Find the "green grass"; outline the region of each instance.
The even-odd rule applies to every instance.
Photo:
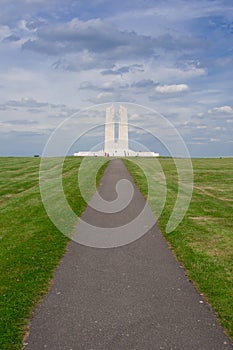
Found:
[[[1,173],[0,178],[0,206],[1,210],[0,225],[0,349],[9,350],[22,349],[22,340],[26,332],[28,320],[35,305],[47,291],[55,268],[65,251],[68,240],[53,224],[48,217],[41,200],[39,188],[39,158],[0,158]],[[193,159],[194,175],[194,189],[192,201],[184,219],[177,229],[169,234],[165,234],[165,228],[176,199],[177,191],[177,173],[172,159],[162,157],[159,161],[166,176],[167,186],[167,193],[166,204],[159,221],[159,225],[179,260],[183,263],[189,276],[197,285],[201,292],[203,292],[218,314],[220,321],[233,338],[233,264],[233,237],[232,230],[233,196],[233,159]],[[155,214],[162,203],[160,198],[164,192],[165,184],[157,166],[157,172],[153,174],[155,159],[138,159],[138,166],[129,160],[125,161],[141,191],[146,196],[148,191],[147,184],[140,168],[145,169],[151,178],[154,185],[150,192],[150,203]],[[63,169],[63,182],[64,190],[68,202],[76,214],[80,215],[86,206],[77,185],[77,176],[81,158],[67,157]],[[101,158],[91,158],[91,167],[84,167],[84,182],[88,189],[87,198],[91,197],[94,187],[89,185],[97,169],[102,163]],[[107,165],[107,162],[99,170],[96,178],[98,183]],[[48,167],[53,165],[49,162]]]
[[[194,190],[190,206],[181,224],[172,233],[166,233],[166,225],[174,206],[178,190],[177,181],[177,172],[173,160],[169,158],[160,158],[159,161],[166,177],[167,185],[167,194],[166,203],[162,213],[159,219],[159,225],[161,230],[170,244],[178,259],[185,267],[189,278],[192,279],[199,289],[205,296],[215,310],[221,323],[225,328],[229,335],[233,338],[233,223],[233,158],[217,159],[192,159],[194,174]],[[124,161],[139,188],[144,195],[147,196],[147,189],[146,180],[141,169],[152,172],[154,159],[141,159],[136,160],[137,164],[129,160]],[[156,215],[156,207],[160,200],[159,196],[151,196],[150,201],[152,209]],[[161,189],[163,185],[159,176],[154,171],[154,186]]]
[[[0,225],[0,349],[7,350],[21,349],[23,338],[26,332],[28,320],[35,305],[47,291],[55,268],[65,251],[68,240],[53,224],[48,217],[41,200],[39,186],[39,158],[0,158],[1,173],[0,178],[0,206],[1,210]],[[86,205],[80,194],[77,184],[77,174],[82,158],[74,157],[66,157],[63,169],[63,186],[68,202],[76,214],[81,215]],[[96,181],[99,182],[107,165],[105,162],[98,172]],[[93,158],[92,163],[94,170],[99,166],[101,159]],[[88,185],[88,176],[86,178]]]

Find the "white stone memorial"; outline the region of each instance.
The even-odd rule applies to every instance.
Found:
[[[128,119],[127,108],[121,105],[120,105],[118,118],[117,123],[118,121],[118,138],[116,141],[116,134],[115,130],[116,125],[115,118],[115,110],[113,105],[106,109],[105,136],[104,145],[104,150],[88,152],[84,152],[82,151],[74,153],[74,156],[99,156],[122,157],[135,157],[139,156],[146,157],[158,157],[160,153],[150,152],[137,152],[129,149],[128,140]]]

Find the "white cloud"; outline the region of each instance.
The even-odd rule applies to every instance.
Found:
[[[97,99],[101,99],[110,97],[110,99],[113,95],[113,93],[111,92],[101,92],[103,93],[99,93],[97,96]]]
[[[205,125],[199,125],[195,128],[200,129],[207,129],[207,126]]]
[[[229,114],[233,113],[233,108],[230,106],[229,106],[225,105],[227,106],[216,107],[208,110],[209,115],[210,114],[215,113],[222,113]]]
[[[177,93],[187,91],[189,88],[187,84],[173,84],[171,85],[162,85],[156,86],[155,91],[159,93]]]
[[[212,138],[211,137],[210,142],[219,142],[221,140],[217,138]]]
[[[216,126],[218,127],[214,127],[214,130],[219,131],[224,131],[227,129],[224,127]]]
[[[185,65],[187,66],[183,68],[177,67],[161,67],[162,71],[164,77],[171,78],[185,79],[189,79],[195,77],[203,76],[207,74],[207,70],[204,68],[200,67],[196,67],[188,65]]]
[[[8,26],[4,25],[5,26],[0,26],[0,40],[1,40],[6,37],[12,34],[10,28]]]
[[[161,44],[156,42],[155,38],[138,34],[134,31],[123,31],[119,30],[113,25],[98,18],[85,21],[74,18],[70,22],[46,25],[42,28],[38,28],[37,33],[37,38],[33,39],[30,39],[23,44],[23,49],[27,49],[33,51],[50,55],[57,55],[82,52],[86,50],[88,54],[96,54],[101,56],[102,60],[106,60],[118,58],[143,57],[154,54],[155,46]],[[87,61],[92,60],[92,57],[87,55],[86,59]]]
[[[192,20],[198,18],[207,17],[207,16],[224,14],[227,12],[232,11],[232,4],[226,4],[225,3],[223,7],[222,1],[217,0],[210,4],[208,0],[203,0],[201,6],[199,2],[185,2],[178,0],[172,0],[163,3],[159,0],[156,5],[155,2],[152,2],[153,6],[149,7],[141,8],[136,8],[133,12],[130,8],[130,13],[126,11],[120,16],[129,19],[129,16],[137,19],[144,17],[148,18],[148,17],[165,18],[167,22],[176,23],[184,19],[188,20]],[[182,12],[180,9],[182,4]]]

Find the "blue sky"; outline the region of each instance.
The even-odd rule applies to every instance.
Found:
[[[135,0],[114,1],[98,0],[89,1],[57,0],[0,0],[1,9],[0,18],[0,155],[26,155],[41,154],[47,139],[53,130],[66,118],[78,110],[102,103],[116,101],[136,103],[156,110],[166,117],[177,128],[184,140],[191,155],[195,157],[220,156],[233,156],[233,98],[232,94],[233,80],[233,1],[215,0],[190,1],[176,0],[165,1]],[[138,122],[140,127],[149,126],[151,130],[156,129],[156,118],[147,121],[142,117]],[[153,142],[142,133],[137,133],[138,142],[152,142],[146,146],[155,151]],[[80,119],[80,123],[89,123],[92,127],[92,118],[85,114],[85,120]],[[95,136],[92,131],[91,137],[92,143]],[[84,145],[88,148],[88,137]]]

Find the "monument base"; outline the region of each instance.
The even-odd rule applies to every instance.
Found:
[[[97,157],[97,156],[102,157],[159,157],[159,153],[153,152],[149,152],[139,151],[137,152],[129,149],[127,150],[122,150],[118,149],[116,150],[112,149],[108,149],[110,150],[105,150],[93,152],[88,152],[84,151],[76,152],[75,151],[74,156],[80,156],[84,157],[88,156]]]

